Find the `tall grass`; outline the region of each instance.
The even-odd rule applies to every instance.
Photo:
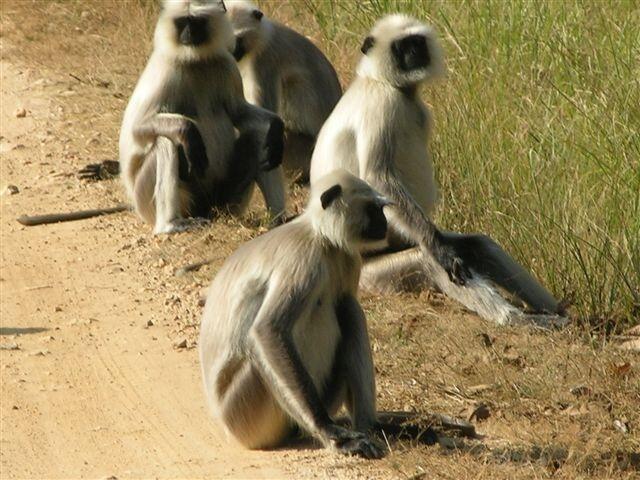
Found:
[[[622,326],[639,321],[640,305],[640,11],[637,2],[584,1],[417,1],[373,0],[363,1],[307,0],[292,4],[313,14],[327,44],[347,45],[354,53],[350,69],[356,63],[359,44],[376,19],[389,12],[404,12],[432,23],[438,30],[447,53],[448,77],[444,82],[426,89],[423,96],[434,112],[435,132],[431,146],[443,195],[437,221],[448,229],[486,232],[505,246],[557,294],[570,300],[578,317],[590,326]]]

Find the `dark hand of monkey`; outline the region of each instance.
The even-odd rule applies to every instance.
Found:
[[[369,459],[378,459],[384,457],[386,453],[385,448],[367,435],[363,433],[347,429],[334,424],[329,426],[326,435],[332,447],[341,453],[348,455],[354,455]]]
[[[260,163],[261,170],[265,171],[269,171],[276,168],[281,165],[284,152],[284,123],[279,117],[275,117],[271,123],[265,139],[265,144],[264,146],[265,154]]]
[[[205,172],[208,165],[208,159],[205,145],[198,128],[193,122],[187,122],[180,135],[184,152],[187,158],[189,168],[190,172],[194,171],[197,175],[201,175]]]
[[[118,161],[110,160],[105,160],[100,163],[92,164],[87,165],[77,172],[77,177],[82,180],[93,181],[107,180],[119,175],[120,171],[120,166]]]
[[[472,274],[467,263],[463,260],[466,256],[456,248],[456,244],[442,236],[439,231],[435,235],[435,240],[432,252],[438,262],[447,273],[451,282],[457,285],[464,286],[466,282],[472,278]]]

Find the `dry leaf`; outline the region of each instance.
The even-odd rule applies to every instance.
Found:
[[[617,363],[613,365],[613,370],[616,375],[621,376],[626,376],[631,370],[632,366],[630,362],[625,362],[621,363]]]
[[[491,336],[488,334],[483,332],[475,336],[481,337],[484,346],[488,348],[492,346],[495,342],[496,338]]]
[[[591,388],[585,385],[580,385],[570,389],[570,393],[578,397],[586,396],[590,396],[594,393],[593,392]]]

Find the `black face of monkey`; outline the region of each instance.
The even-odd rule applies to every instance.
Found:
[[[431,59],[425,36],[424,35],[414,34],[394,41],[391,45],[392,54],[399,69],[403,71],[410,71],[416,69],[425,68],[430,65]]]
[[[380,240],[385,238],[387,230],[387,221],[383,212],[383,208],[379,203],[371,202],[365,206],[368,221],[367,226],[363,229],[362,234],[363,238],[370,240]]]
[[[204,16],[190,16],[175,17],[174,22],[177,32],[177,37],[180,44],[187,46],[192,46],[196,47],[208,42],[210,38],[209,23],[208,17]]]
[[[236,37],[236,41],[235,48],[233,53],[234,59],[238,62],[246,55],[247,51],[245,44],[245,41],[243,37]]]

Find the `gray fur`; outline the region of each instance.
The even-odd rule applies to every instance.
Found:
[[[282,116],[287,132],[283,165],[288,171],[301,171],[303,178],[308,178],[311,155],[317,134],[341,96],[342,90],[335,70],[323,53],[307,38],[286,26],[264,16],[259,20],[251,14],[258,8],[250,2],[245,0],[229,0],[226,4],[236,37],[240,38],[248,52],[239,62],[246,97],[251,102]]]
[[[367,434],[376,422],[374,371],[364,315],[356,298],[361,262],[359,252],[360,232],[368,220],[365,209],[367,203],[381,201],[379,196],[363,182],[344,172],[336,172],[318,182],[305,213],[292,222],[274,229],[242,246],[228,258],[211,285],[202,320],[199,347],[205,391],[215,417],[230,436],[249,448],[275,448],[290,434],[294,425],[298,425],[328,447],[368,457],[380,457],[384,452]],[[335,424],[331,417],[344,403],[351,414],[356,431],[347,430]],[[337,183],[342,187],[342,195],[325,208],[321,205],[320,194]]]
[[[430,284],[485,318],[500,324],[522,323],[523,311],[505,300],[483,269],[476,269],[464,285],[454,283],[436,256],[437,239],[447,245],[453,245],[458,236],[438,231],[429,218],[436,205],[438,194],[427,144],[432,129],[430,112],[416,92],[420,84],[443,75],[444,65],[435,34],[431,28],[403,15],[392,15],[379,20],[370,33],[374,40],[358,65],[356,78],[347,90],[320,132],[312,159],[310,183],[337,168],[343,168],[366,181],[395,203],[386,211],[389,221],[388,240],[400,238],[406,245],[401,252],[391,253],[377,245],[367,247],[375,253],[367,257],[362,274],[361,287],[376,291],[395,291],[405,287]],[[558,305],[557,300],[494,242],[486,237],[484,242],[479,242],[483,251],[501,267],[492,279],[529,303],[536,310],[554,313]],[[425,36],[432,62],[427,67],[408,72],[398,70],[391,55],[391,43],[405,35]],[[549,323],[545,314],[540,323]],[[530,315],[527,320],[537,323]],[[558,317],[559,324],[565,320]]]
[[[208,163],[202,177],[198,179],[201,191],[209,193],[227,176],[237,133],[249,131],[265,136],[273,114],[247,103],[244,98],[240,73],[229,50],[233,44],[233,33],[224,12],[218,4],[185,0],[181,1],[167,1],[156,26],[153,52],[139,80],[125,112],[120,135],[120,162],[123,182],[138,214],[147,222],[154,225],[154,233],[168,233],[183,230],[189,225],[187,219],[198,200],[194,195],[193,187],[178,178],[178,151],[189,129],[196,129],[204,143]],[[188,12],[208,15],[214,38],[199,47],[177,44],[173,18]],[[249,184],[230,203],[232,213],[239,214],[246,208],[253,186]],[[251,163],[259,159],[246,159]]]

